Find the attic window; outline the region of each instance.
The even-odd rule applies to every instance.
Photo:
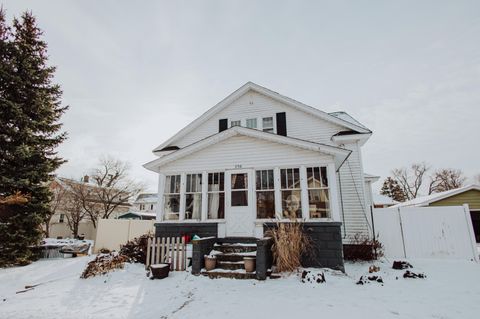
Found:
[[[257,127],[257,119],[255,118],[251,118],[253,119],[247,119],[246,122],[246,127],[249,128],[256,129]]]
[[[231,127],[237,126],[241,126],[241,121],[239,120],[234,120],[236,121],[231,121]]]
[[[262,119],[263,125],[263,131],[265,132],[274,133],[274,128],[273,117],[266,117]]]

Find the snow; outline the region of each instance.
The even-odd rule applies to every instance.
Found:
[[[223,318],[319,318],[477,318],[480,311],[480,265],[470,261],[413,259],[408,260],[414,267],[411,271],[427,274],[427,279],[406,279],[402,277],[404,271],[390,269],[393,261],[377,262],[381,272],[375,273],[383,278],[384,284],[373,282],[362,285],[355,284],[362,275],[368,274],[369,263],[346,263],[347,275],[331,270],[309,269],[315,272],[325,272],[326,284],[301,283],[299,274],[273,280],[259,281],[254,280],[212,279],[202,276],[196,277],[187,272],[171,272],[168,278],[161,280],[151,280],[146,277],[144,266],[140,264],[127,264],[125,268],[106,275],[87,279],[80,279],[80,274],[93,256],[75,258],[42,260],[24,267],[0,269],[0,318]],[[20,290],[24,290],[26,285],[40,284],[35,289],[16,294]]]

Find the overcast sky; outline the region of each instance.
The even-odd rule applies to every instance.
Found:
[[[480,1],[256,1],[31,1],[3,1],[9,19],[26,10],[33,10],[49,44],[50,63],[57,66],[56,80],[64,90],[63,101],[71,107],[62,119],[69,138],[60,148],[60,154],[69,161],[58,171],[62,176],[78,178],[96,164],[99,156],[108,154],[130,162],[133,176],[147,183],[153,192],[157,189],[156,175],[141,165],[153,159],[152,149],[249,80],[327,112],[344,110],[375,132],[363,149],[365,172],[386,177],[392,168],[401,167],[417,161],[426,161],[436,168],[444,167],[461,168],[469,177],[480,173]]]

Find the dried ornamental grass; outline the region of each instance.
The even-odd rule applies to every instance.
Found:
[[[301,266],[301,259],[303,254],[311,250],[312,245],[310,239],[303,231],[302,224],[296,221],[293,221],[289,223],[277,223],[277,229],[271,229],[267,232],[267,236],[271,237],[274,242],[272,247],[274,262],[278,272],[292,272]]]

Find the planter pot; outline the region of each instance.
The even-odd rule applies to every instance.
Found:
[[[208,271],[215,269],[216,265],[216,257],[208,256],[206,256],[204,257],[205,261],[205,269]]]
[[[170,269],[170,264],[166,263],[162,264],[154,264],[150,265],[150,267],[152,274],[152,279],[162,279],[168,277]]]
[[[244,263],[246,272],[254,272],[256,269],[256,257],[244,257]]]

